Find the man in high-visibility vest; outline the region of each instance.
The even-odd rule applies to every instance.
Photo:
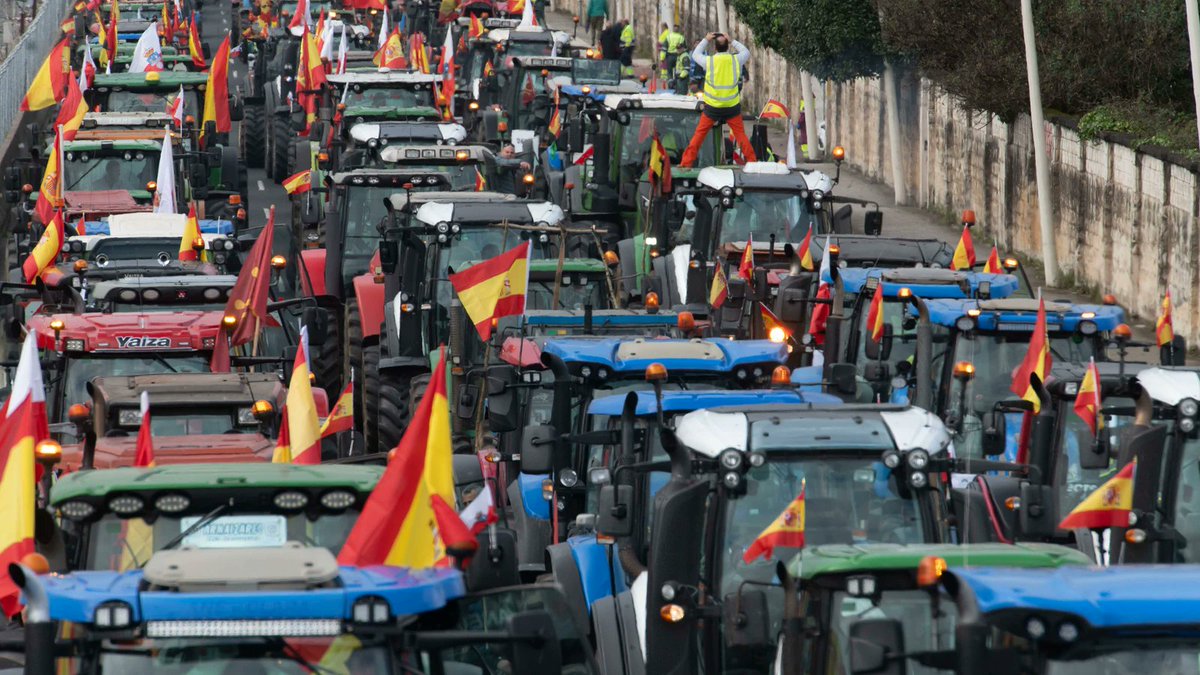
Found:
[[[690,167],[694,165],[704,140],[712,127],[720,123],[728,125],[746,161],[758,161],[745,131],[741,115],[740,100],[741,77],[743,68],[749,60],[750,52],[743,44],[722,34],[710,33],[693,50],[692,59],[703,67],[705,74],[703,85],[703,111],[693,136],[681,159],[680,167]],[[710,40],[715,45],[715,53],[710,55],[707,51]],[[731,45],[734,51],[730,52]]]
[[[632,62],[635,45],[635,32],[634,28],[627,18],[620,21],[623,25],[620,35],[620,61],[623,67],[621,72],[625,76],[632,76],[634,73]]]
[[[670,71],[677,59],[685,50],[685,36],[675,28],[669,26],[664,21],[658,40],[659,51],[658,55],[659,67],[659,76],[664,82],[668,80]]]

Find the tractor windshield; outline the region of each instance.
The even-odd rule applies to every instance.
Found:
[[[351,87],[346,93],[346,108],[402,109],[434,106],[432,86],[424,86],[419,88],[383,87]]]
[[[811,227],[814,234],[827,234],[819,215],[811,209],[807,200],[800,197],[798,193],[787,191],[747,191],[740,197],[735,197],[733,205],[723,209],[719,243],[735,243],[742,244],[751,239],[758,242],[768,242],[773,235],[777,247],[782,247],[786,242],[798,247]]]
[[[589,305],[596,309],[608,308],[608,293],[604,276],[564,272],[555,303],[555,282],[553,276],[549,278],[530,278],[527,291],[526,310],[582,310]]]
[[[147,183],[157,180],[158,151],[149,152],[139,151],[127,151],[122,154],[104,155],[86,152],[65,152],[64,186],[66,192],[116,190],[147,191]]]
[[[178,88],[167,91],[114,91],[109,94],[104,108],[104,112],[139,113],[165,113],[168,108],[168,101],[178,95]],[[203,110],[203,102],[196,91],[184,89],[184,110],[191,111]]]
[[[352,185],[346,189],[342,210],[345,219],[344,240],[343,275],[347,280],[367,271],[367,263],[378,248],[380,237],[379,224],[387,215],[385,200],[395,192],[394,187],[372,187]]]
[[[691,110],[659,109],[634,109],[629,111],[630,121],[624,130],[619,154],[621,166],[635,165],[638,173],[647,165],[651,145],[650,141],[657,132],[673,166],[677,166],[685,149],[693,134],[699,119],[699,113]],[[706,142],[702,147],[696,166],[709,166],[717,162],[714,153],[715,143]]]
[[[1060,428],[1059,456],[1056,462],[1055,481],[1060,512],[1068,513],[1085,498],[1094,492],[1116,472],[1119,467],[1113,460],[1106,469],[1082,469],[1079,459],[1081,449],[1090,449],[1095,441],[1092,431],[1082,418],[1073,412],[1073,400],[1067,400],[1059,410]],[[1113,457],[1118,456],[1125,434],[1123,430],[1132,425],[1134,420],[1134,403],[1132,399],[1112,397],[1102,401],[1103,419],[1101,434],[1108,437]],[[1195,479],[1188,482],[1200,485],[1200,470]]]
[[[957,606],[951,602],[931,603],[929,590],[884,590],[876,597],[856,597],[840,591],[833,594],[830,607],[832,638],[828,643],[835,646],[828,655],[828,673],[850,673],[851,627],[860,621],[883,619],[895,619],[901,622],[905,639],[905,651],[911,653],[938,652],[953,648],[955,627],[957,622]],[[904,671],[916,675],[951,672],[926,666],[911,659]]]
[[[190,351],[180,354],[166,352],[157,354],[141,353],[106,355],[90,354],[76,355],[66,359],[63,391],[64,395],[63,408],[74,403],[84,403],[90,401],[86,384],[96,377],[146,375],[170,373],[200,373],[209,371],[209,356]]]
[[[124,673],[131,675],[156,675],[160,673],[252,673],[266,675],[298,675],[317,672],[388,674],[412,669],[393,669],[393,656],[386,645],[348,635],[335,637],[313,638],[296,638],[228,637],[216,639],[141,639],[87,643],[83,653],[99,649],[97,672]],[[340,667],[336,670],[318,665],[330,661],[328,654],[335,655]]]

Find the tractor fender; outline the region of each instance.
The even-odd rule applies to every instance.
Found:
[[[360,314],[364,340],[379,337],[381,324],[384,320],[386,299],[384,285],[375,282],[374,274],[368,273],[353,278],[354,293]]]
[[[574,563],[579,572],[588,613],[599,599],[613,595],[614,591],[620,593],[628,589],[615,547],[599,543],[594,534],[568,537],[566,544],[570,547]]]
[[[327,295],[325,274],[326,262],[326,249],[322,248],[303,249],[300,255],[302,268],[300,278],[302,293],[306,296],[312,297]]]
[[[327,391],[321,387],[313,386],[312,391],[318,419],[328,417],[329,413],[329,400]]]
[[[575,615],[578,626],[588,626],[590,604],[584,586],[590,579],[579,566],[575,558],[575,553],[569,543],[563,542],[547,546],[545,554],[546,571],[552,574],[554,581],[563,593],[571,612]]]

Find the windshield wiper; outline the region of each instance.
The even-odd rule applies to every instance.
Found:
[[[167,368],[170,372],[175,373],[181,372],[169,363],[164,357],[159,354],[155,353],[150,353],[151,357],[156,361],[160,363]]]
[[[80,183],[97,168],[101,165],[102,161],[96,161],[91,167],[84,172],[81,176],[71,183],[71,185],[64,188],[64,192],[70,189],[76,187]]]
[[[227,502],[219,505],[167,542],[160,550],[169,550],[177,546],[190,535],[206,526],[216,519],[218,516],[232,506],[233,500],[231,499]]]
[[[272,641],[281,648],[281,654],[286,658],[296,663],[309,672],[320,675],[329,674],[336,675],[337,671],[331,669],[317,664],[314,664],[303,656],[296,647],[280,637]]]

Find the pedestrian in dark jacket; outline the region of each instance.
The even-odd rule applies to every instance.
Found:
[[[620,36],[623,26],[618,22],[613,22],[600,33],[600,45],[603,59],[615,60],[619,59],[621,55]]]

